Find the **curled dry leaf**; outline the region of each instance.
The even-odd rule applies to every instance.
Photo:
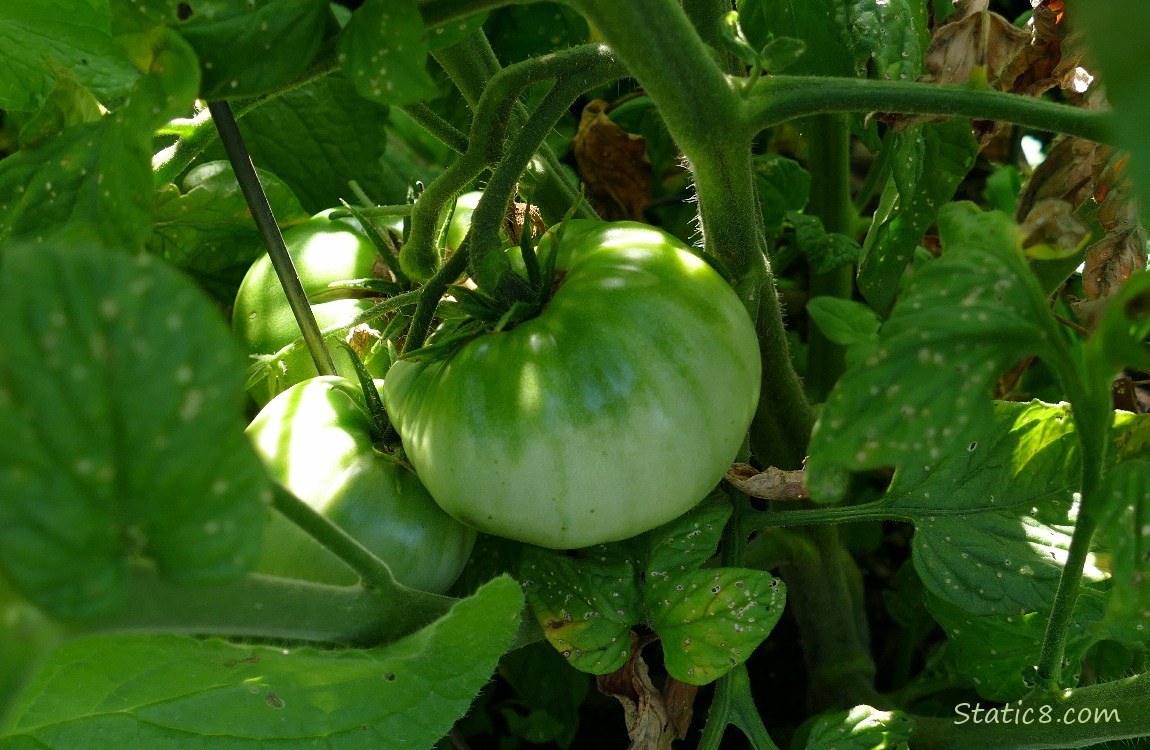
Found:
[[[584,106],[577,132],[572,141],[572,149],[591,204],[605,220],[630,220],[643,221],[643,211],[650,201],[652,165],[647,156],[645,139],[640,136],[629,134],[608,118],[608,102],[596,99]]]
[[[507,235],[517,243],[522,234],[523,228],[529,219],[532,229],[532,237],[540,238],[546,230],[546,226],[537,206],[530,206],[530,213],[528,217],[528,204],[516,201],[512,203],[508,211],[505,215],[503,228]]]
[[[1073,256],[1080,250],[1089,235],[1089,231],[1085,224],[1074,214],[1075,207],[1068,202],[1059,198],[1045,198],[1034,205],[1020,226],[1023,237],[1022,245],[1028,256],[1042,260],[1054,260]]]
[[[629,736],[632,740],[629,750],[671,750],[673,740],[684,738],[690,725],[697,688],[667,676],[663,692],[656,689],[650,678],[648,668],[642,656],[637,636],[631,632],[631,657],[621,668],[610,674],[597,676],[596,681],[601,693],[615,697],[623,707]]]
[[[739,490],[752,497],[769,500],[799,500],[807,497],[807,491],[803,484],[804,473],[802,470],[786,471],[771,467],[761,472],[748,464],[733,464],[726,474],[726,479]]]

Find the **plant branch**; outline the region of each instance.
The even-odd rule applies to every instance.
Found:
[[[320,375],[336,375],[335,366],[323,338],[268,201],[229,106],[225,101],[210,102],[208,106],[240,188],[270,256],[271,261],[287,300]]]
[[[478,287],[495,298],[509,304],[518,301],[530,301],[537,296],[512,269],[499,239],[503,218],[514,196],[521,175],[559,119],[579,95],[588,89],[623,76],[625,72],[607,47],[600,45],[586,45],[554,54],[551,64],[569,71],[559,78],[516,135],[489,181],[472,217],[470,261],[471,274]]]
[[[401,106],[400,109],[419,125],[445,145],[460,154],[464,153],[468,147],[468,136],[456,128],[437,114],[426,103],[418,103]]]
[[[1062,133],[1104,143],[1112,142],[1109,112],[1087,110],[1030,97],[961,85],[930,84],[913,82],[806,76],[769,76],[755,84],[746,105],[745,115],[754,126],[756,132],[796,118],[817,114],[852,112],[959,116],[1012,123],[1042,131]]]

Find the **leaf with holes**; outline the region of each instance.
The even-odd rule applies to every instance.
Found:
[[[284,746],[320,746],[334,750],[360,750],[394,746],[432,747],[467,710],[517,631],[523,599],[516,582],[504,576],[485,585],[473,596],[458,602],[444,617],[412,635],[376,649],[331,651],[307,647],[248,645],[172,635],[108,635],[73,640],[59,648],[25,691],[7,720],[0,749],[33,747],[55,750],[116,744],[162,750]]]
[[[716,568],[660,577],[651,576],[647,596],[652,628],[658,633],[663,643],[665,667],[670,675],[688,684],[703,685],[714,681],[745,661],[769,634],[781,616],[785,603],[785,588],[782,581],[763,571],[732,568]]]
[[[141,554],[153,559],[167,579],[187,584],[221,582],[240,576],[255,564],[269,496],[268,478],[243,434],[243,358],[215,309],[190,282],[152,258],[88,248],[24,245],[5,248],[0,264],[0,435],[0,563],[16,585],[33,601],[61,618],[80,618],[114,610],[123,595],[131,561]]]
[[[1005,368],[1030,352],[1062,357],[1060,333],[1046,311],[1045,297],[1020,252],[1016,226],[1005,214],[981,213],[972,204],[955,204],[943,210],[938,221],[944,249],[942,258],[926,264],[915,276],[913,282],[880,331],[878,347],[861,365],[848,370],[828,398],[812,437],[806,484],[814,500],[835,502],[845,490],[843,471],[894,465],[931,464],[992,428],[991,387]]]
[[[637,577],[638,560],[624,542],[587,548],[580,559],[536,547],[527,547],[520,568],[520,579],[533,610],[546,638],[576,669],[594,674],[607,674],[623,666],[630,654],[630,628],[643,619],[641,589]]]
[[[339,38],[339,56],[344,72],[352,81],[360,95],[376,103],[401,105],[435,97],[438,89],[426,69],[428,47],[422,18],[415,0],[367,0],[354,14]]]
[[[1098,491],[1099,529],[1110,554],[1111,575],[1114,583],[1106,616],[1107,622],[1134,628],[1144,628],[1150,621],[1150,460],[1140,458],[1119,464],[1107,472]]]
[[[992,615],[972,615],[927,593],[925,600],[928,609],[947,634],[946,659],[955,671],[970,681],[982,699],[1005,702],[1017,700],[1033,689],[1024,679],[1025,672],[1037,665],[1048,618],[1047,612],[1030,612]],[[1098,630],[1093,626],[1101,619],[1105,606],[1105,597],[1094,591],[1084,591],[1078,598],[1067,631],[1065,665],[1079,665],[1083,653],[1093,644],[1108,637],[1108,632]],[[1077,681],[1075,670],[1063,669],[1064,680],[1070,685]]]
[[[966,120],[955,119],[944,122],[919,125],[895,135],[888,148],[892,148],[892,175],[887,181],[863,245],[858,277],[859,289],[876,310],[884,313],[891,308],[903,274],[924,234],[936,220],[939,211],[953,196],[959,184],[973,166],[978,150],[976,141]]]

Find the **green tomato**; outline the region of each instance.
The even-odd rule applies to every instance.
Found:
[[[444,239],[445,248],[450,252],[457,250],[462,243],[471,226],[471,218],[483,192],[471,191],[460,195],[456,200],[454,209],[450,214],[450,221]]]
[[[320,329],[349,323],[357,315],[371,308],[375,301],[366,297],[366,291],[328,288],[333,282],[384,276],[385,271],[376,249],[354,219],[329,219],[326,211],[285,232],[284,239]],[[266,252],[247,272],[236,297],[232,318],[233,330],[252,354],[266,355],[273,354],[299,337],[300,331]],[[250,392],[255,401],[262,406],[287,387],[319,375],[308,350],[301,346],[282,361],[272,375],[251,387]],[[383,347],[376,345],[381,337],[378,328],[366,327],[357,330],[349,340],[374,376],[382,375],[390,362]],[[339,375],[354,378],[354,366],[333,335],[327,341]]]
[[[246,431],[273,479],[342,528],[387,564],[398,582],[409,587],[439,593],[449,589],[467,561],[476,538],[475,532],[452,519],[436,505],[415,474],[373,448],[370,420],[359,386],[339,377],[318,377],[291,387],[270,401]],[[275,512],[266,528],[263,555],[256,572],[348,586],[358,580],[357,574],[288,519]]]
[[[548,305],[538,316],[508,331],[479,336],[440,359],[397,361],[385,377],[385,402],[410,460],[433,497],[449,514],[482,531],[551,548],[574,548],[631,537],[678,517],[712,491],[738,452],[757,405],[761,372],[757,340],[750,317],[735,293],[713,269],[672,236],[638,222],[586,225],[562,240],[556,267],[566,272]]]

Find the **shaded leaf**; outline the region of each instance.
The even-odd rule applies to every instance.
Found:
[[[824,335],[833,342],[845,346],[861,345],[867,346],[877,343],[881,320],[868,306],[851,300],[828,296],[820,296],[808,300],[806,310]]]
[[[798,162],[777,154],[764,154],[754,157],[754,174],[761,207],[764,226],[768,236],[781,232],[788,212],[801,211],[808,203],[810,188],[810,175]]]
[[[241,390],[244,361],[217,312],[188,281],[150,257],[55,245],[8,247],[0,266],[0,407],[0,431],[7,437],[0,446],[0,564],[28,597],[58,617],[79,618],[112,611],[125,591],[129,562],[140,554],[152,558],[167,579],[188,584],[230,581],[250,569],[258,554],[269,481],[244,435]]]
[[[72,126],[98,121],[102,115],[99,104],[93,95],[79,83],[70,71],[61,68],[56,70],[57,79],[54,87],[38,112],[20,128],[19,139],[20,148],[27,148],[41,141],[57,135]]]
[[[348,76],[361,96],[381,104],[407,104],[436,97],[437,89],[426,68],[427,54],[429,47],[417,3],[412,0],[367,0],[353,15],[340,37],[338,50],[344,74]]]
[[[590,30],[588,24],[580,14],[572,8],[554,2],[539,2],[525,5],[514,5],[493,10],[484,26],[484,31],[500,61],[504,66],[590,41]]]
[[[514,581],[504,576],[485,585],[474,596],[456,603],[443,618],[398,641],[370,650],[327,650],[238,644],[170,635],[106,635],[74,640],[60,647],[26,690],[8,721],[0,748],[37,747],[62,750],[112,742],[158,750],[224,748],[228,750],[278,743],[317,744],[335,750],[354,750],[402,745],[430,748],[467,709],[516,633],[523,597]]]
[[[82,86],[110,105],[129,90],[140,74],[118,48],[112,36],[111,17],[107,3],[94,0],[43,0],[36,2],[6,2],[0,9],[0,108],[12,111],[29,111],[38,109],[53,89],[57,77],[53,65],[68,70]]]
[[[788,74],[809,75],[828,75],[852,77],[857,73],[862,62],[854,49],[842,19],[838,0],[738,0],[737,5],[740,25],[752,47],[762,49],[774,38],[784,37],[801,40],[811,52],[800,57],[788,69]]]
[[[865,298],[880,314],[890,310],[904,272],[924,234],[936,220],[939,210],[951,200],[959,184],[973,166],[977,151],[977,145],[966,121],[956,119],[934,124],[927,123],[896,135],[893,141],[892,174],[885,186],[863,245],[858,274],[858,286]]]
[[[1111,572],[1114,583],[1106,616],[1107,622],[1144,631],[1150,620],[1150,460],[1143,458],[1121,463],[1107,472],[1097,492],[1099,498],[1097,505],[1100,532],[1110,552]]]
[[[791,212],[786,216],[794,225],[797,245],[808,257],[811,268],[815,273],[828,273],[845,266],[853,266],[859,262],[861,251],[859,244],[852,238],[840,233],[827,233],[819,217]]]
[[[224,303],[230,304],[248,267],[263,253],[262,241],[230,166],[225,162],[211,162],[195,167],[183,180],[182,191],[173,184],[166,185],[155,193],[154,226],[147,243],[147,250],[189,273]],[[288,186],[272,174],[258,170],[260,180],[278,222],[286,226],[306,220],[308,216]]]

